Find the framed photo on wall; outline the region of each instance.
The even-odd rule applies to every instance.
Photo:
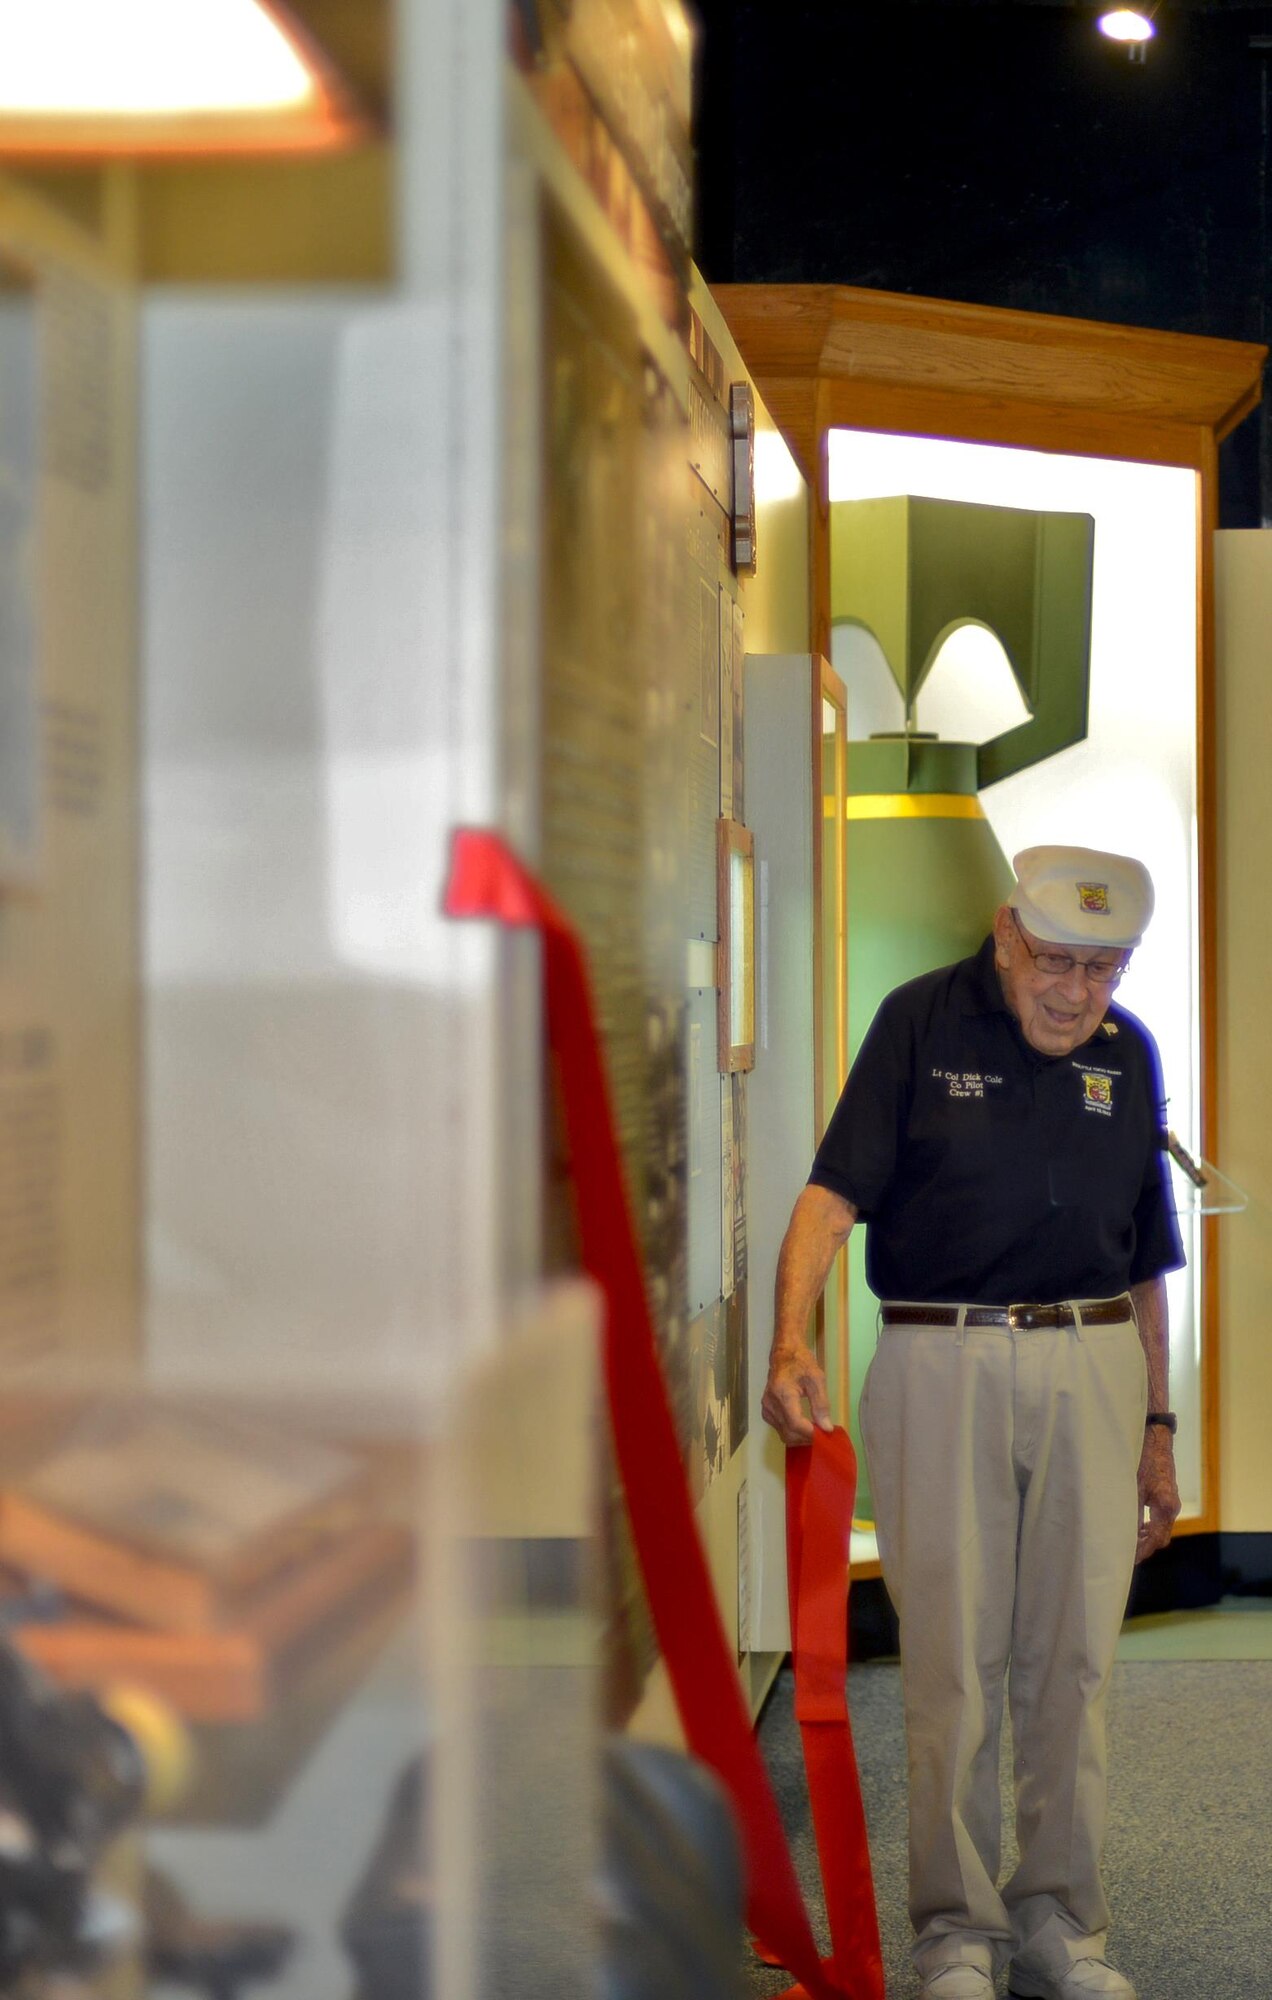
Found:
[[[753,833],[734,819],[722,818],[717,822],[717,894],[718,918],[717,973],[718,996],[718,1068],[728,1074],[755,1068],[755,905]]]

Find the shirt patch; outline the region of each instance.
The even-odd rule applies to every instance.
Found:
[[[981,1099],[985,1097],[987,1087],[1000,1087],[1003,1082],[1002,1074],[986,1074],[954,1071],[949,1069],[933,1068],[930,1075],[937,1081],[945,1083],[947,1096],[952,1099]]]
[[[1080,1070],[1083,1087],[1084,1109],[1098,1115],[1111,1116],[1114,1108],[1113,1077],[1121,1073],[1099,1070]]]
[[[1110,914],[1110,909],[1108,888],[1108,883],[1078,882],[1076,886],[1080,909],[1087,914]]]

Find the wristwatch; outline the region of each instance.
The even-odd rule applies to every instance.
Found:
[[[1168,1411],[1148,1411],[1145,1420],[1145,1426],[1159,1426],[1165,1429],[1173,1436],[1177,1433],[1178,1421],[1176,1413]]]

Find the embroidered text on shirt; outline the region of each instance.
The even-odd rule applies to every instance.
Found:
[[[934,1068],[931,1072],[932,1078],[947,1084],[947,1096],[953,1099],[984,1099],[987,1087],[1002,1086],[1003,1080],[1002,1074],[983,1074]]]

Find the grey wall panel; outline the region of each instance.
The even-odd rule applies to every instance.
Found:
[[[688,1122],[688,1307],[692,1318],[721,1297],[722,1247],[722,1125],[720,1079],[717,1067],[717,999],[715,987],[691,989],[686,1010]]]
[[[714,939],[717,935],[716,896],[716,821],[720,812],[721,675],[720,620],[720,586],[723,573],[719,528],[723,517],[696,480],[692,480],[686,541],[685,628],[692,636],[696,670],[691,683],[686,683],[682,703],[684,730],[684,779],[687,797],[685,876],[688,936]]]
[[[807,1177],[814,1143],[813,943],[814,939],[811,730],[812,670],[808,655],[748,656],[745,667],[747,804],[757,863],[757,1062],[749,1080],[748,1213],[750,1412],[755,1438],[749,1496],[752,1564],[751,1645],[758,1650],[782,1650],[790,1643],[784,1587],[784,1451],[774,1434],[762,1424],[759,1405],[766,1375],[778,1251],[794,1200]]]

